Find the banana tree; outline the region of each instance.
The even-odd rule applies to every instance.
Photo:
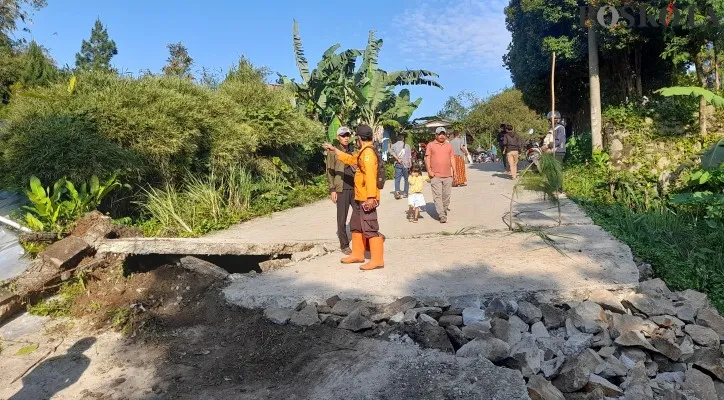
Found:
[[[355,66],[357,57],[362,53],[358,50],[350,49],[337,53],[337,51],[341,46],[336,44],[328,48],[323,54],[315,69],[310,71],[299,32],[298,23],[294,20],[293,29],[293,45],[296,62],[302,82],[298,83],[287,77],[280,74],[280,81],[294,92],[296,99],[296,106],[314,118],[329,125],[336,115],[343,111],[344,105],[350,103],[345,99],[348,97],[346,89],[348,77],[354,73]]]

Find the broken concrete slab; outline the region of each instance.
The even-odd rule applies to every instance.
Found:
[[[99,254],[110,253],[143,255],[160,254],[211,255],[260,255],[293,254],[308,251],[314,248],[318,244],[306,242],[278,243],[256,243],[230,239],[192,238],[128,238],[126,239],[104,239],[97,242],[96,249]]]
[[[599,290],[592,291],[589,296],[588,300],[592,302],[596,303],[605,310],[611,311],[616,313],[625,314],[626,310],[619,299],[611,292],[607,290]]]
[[[282,259],[274,259],[261,262],[258,264],[260,269],[262,273],[273,271],[278,269],[283,268],[291,264],[293,260],[284,258]]]
[[[456,352],[456,356],[461,357],[470,357],[474,358],[479,357],[487,359],[493,362],[500,362],[506,359],[510,353],[510,346],[505,342],[490,335],[483,338],[477,338],[464,345]]]
[[[190,271],[222,280],[227,278],[229,274],[226,270],[212,263],[193,256],[184,256],[179,261],[179,266]]]
[[[51,245],[38,255],[38,257],[60,269],[68,269],[77,266],[80,261],[91,252],[92,248],[87,242],[80,238],[73,236],[69,236]]]
[[[282,325],[286,325],[291,318],[293,311],[288,309],[276,308],[266,308],[263,313],[265,318],[271,322],[275,324]]]
[[[529,379],[527,387],[529,396],[533,400],[566,400],[562,392],[552,384],[544,378],[538,375],[534,375]]]

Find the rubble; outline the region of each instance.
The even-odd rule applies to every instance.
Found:
[[[462,359],[486,359],[500,366],[516,370],[527,380],[529,396],[533,399],[597,399],[651,400],[668,399],[714,399],[724,388],[724,356],[720,343],[724,320],[710,305],[706,296],[696,291],[672,292],[659,280],[643,283],[636,293],[616,293],[603,290],[591,292],[586,301],[561,304],[536,304],[526,301],[515,302],[502,298],[494,298],[486,303],[478,298],[432,299],[418,300],[409,296],[385,305],[375,305],[363,301],[333,297],[320,306],[300,304],[300,311],[272,309],[265,310],[265,316],[276,323],[299,323],[303,314],[305,323],[322,323],[380,338],[404,343],[454,353]]]

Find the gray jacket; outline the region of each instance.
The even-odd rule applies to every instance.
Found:
[[[331,151],[327,153],[326,166],[326,177],[330,193],[335,192],[341,192],[346,189],[349,190],[354,190],[354,178],[355,168],[342,163],[337,157],[335,153]],[[349,149],[345,150],[340,144],[337,148],[346,152],[353,152],[352,145],[350,144]]]

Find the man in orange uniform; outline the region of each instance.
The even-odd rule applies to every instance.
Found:
[[[367,243],[371,254],[370,261],[360,266],[360,270],[372,270],[384,267],[384,237],[379,231],[379,226],[376,209],[380,199],[380,191],[377,186],[378,159],[373,144],[373,130],[368,125],[359,125],[356,130],[359,151],[353,155],[348,154],[327,143],[323,145],[327,151],[335,152],[338,160],[348,165],[357,166],[354,178],[354,184],[355,200],[350,221],[350,230],[352,234],[352,254],[340,261],[345,264],[365,262],[364,254]]]

